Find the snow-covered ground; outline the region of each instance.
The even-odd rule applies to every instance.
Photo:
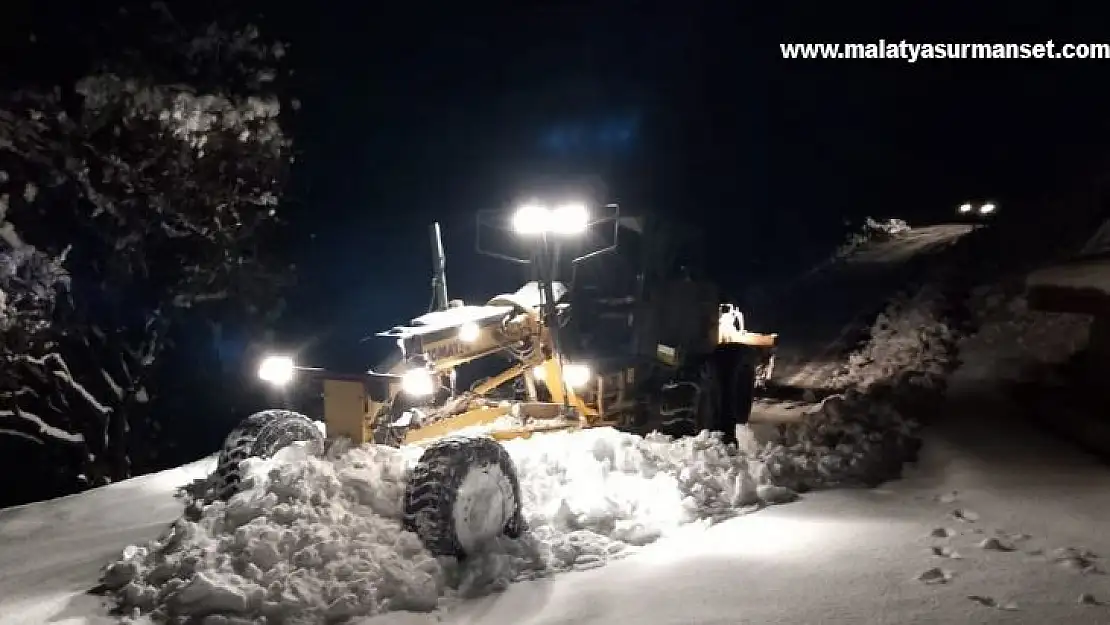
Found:
[[[84,594],[99,583],[100,570],[106,562],[114,561],[127,545],[155,538],[182,514],[182,505],[174,496],[176,489],[209,473],[214,466],[214,459],[207,459],[178,468],[129,480],[80,494],[49,501],[0,510],[0,623],[27,624],[116,622],[104,617],[100,599]],[[8,475],[5,479],[34,479],[30,476]]]
[[[721,623],[1110,623],[1110,580],[1102,571],[1101,555],[1110,555],[1110,536],[1101,530],[1110,506],[1110,473],[1100,464],[999,413],[1000,398],[975,395],[956,377],[944,418],[927,431],[921,461],[905,479],[876,489],[835,490],[807,494],[802,500],[707,525],[695,523],[606,566],[523,581],[474,599],[449,601],[435,613],[391,612],[355,623],[395,624],[480,623],[491,625],[647,623],[651,625]],[[157,535],[178,516],[173,490],[203,472],[204,466],[195,465],[63,499],[0,512],[0,623],[108,623],[96,598],[82,593],[97,584],[100,566],[130,544]]]
[[[1110,538],[1100,527],[1110,504],[1110,476],[1104,467],[1066,447],[1047,443],[1039,433],[1003,420],[983,419],[983,408],[957,384],[948,417],[928,432],[921,462],[906,479],[878,489],[829,491],[811,494],[797,503],[773,508],[654,545],[641,554],[599,570],[510,587],[505,593],[455,608],[442,622],[505,624],[637,623],[686,625],[716,623],[835,623],[920,624],[967,623],[1092,624],[1110,622],[1110,607],[1079,602],[1085,593],[1094,604],[1110,599],[1110,580],[1098,572],[1101,554],[1110,555]],[[386,616],[369,623],[432,623],[432,619]]]
[[[528,534],[521,540],[504,539],[463,563],[431,557],[415,535],[400,529],[403,487],[415,454],[383,446],[364,446],[332,459],[314,457],[303,447],[290,447],[268,460],[252,462],[248,487],[228,502],[208,505],[193,518],[181,518],[158,540],[131,547],[105,574],[105,583],[130,613],[163,615],[204,616],[213,612],[267,618],[272,622],[321,622],[398,610],[430,611],[466,597],[488,594],[515,581],[598,567],[636,552],[636,548],[695,525],[705,525],[793,499],[795,493],[769,483],[760,463],[730,451],[709,433],[676,441],[657,436],[640,437],[607,428],[578,432],[563,432],[505,443],[520,476]]]

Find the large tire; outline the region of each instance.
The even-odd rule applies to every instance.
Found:
[[[735,442],[736,426],[749,423],[755,392],[759,354],[744,346],[724,346],[714,353],[714,359],[718,364],[717,368],[721,375],[722,381],[720,387],[721,395],[719,417],[714,429],[723,433],[723,441],[728,442]]]
[[[719,364],[714,359],[707,359],[699,369],[697,380],[698,389],[694,406],[695,434],[703,430],[716,431],[722,431],[724,414],[723,412],[722,393],[723,388]]]
[[[248,458],[267,458],[295,442],[324,442],[324,436],[316,423],[303,414],[287,410],[271,409],[252,414],[241,422],[227,437],[219,453],[215,475],[217,481],[216,490],[220,498],[229,498],[238,491],[243,477],[240,464]]]
[[[682,372],[665,387],[660,397],[660,406],[667,409],[659,428],[662,433],[677,438],[696,435],[703,430],[720,431],[722,414],[722,388],[719,364],[715,358],[705,358],[697,365]]]
[[[516,538],[524,531],[520,486],[514,465],[506,450],[491,437],[446,437],[429,445],[411,472],[404,499],[404,527],[419,536],[427,549],[435,555],[461,558],[481,548],[483,544],[500,535]]]

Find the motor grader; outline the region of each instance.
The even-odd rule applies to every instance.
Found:
[[[585,266],[602,253],[615,250],[621,233],[645,236],[644,220],[622,218],[616,205],[606,218],[586,219],[584,210],[533,209],[533,216],[563,217],[563,226],[548,226],[529,257],[515,260],[531,267],[534,278],[515,292],[499,295],[478,306],[447,299],[445,257],[438,223],[430,228],[435,265],[431,311],[377,335],[395,341],[398,349],[379,371],[345,374],[300,366],[290,356],[271,356],[260,363],[259,378],[281,386],[300,376],[322,384],[324,433],[308,416],[285,410],[268,410],[251,415],[225,439],[216,470],[225,497],[234,493],[240,480],[240,463],[248,457],[266,457],[295,442],[423,446],[422,455],[411,472],[404,499],[404,523],[433,554],[463,557],[500,533],[516,538],[524,529],[520,488],[512,461],[498,441],[559,431],[606,426],[634,432],[660,431],[674,435],[695,434],[702,430],[719,431],[729,440],[750,415],[754,393],[771,374],[777,335],[748,332],[739,309],[722,301],[714,285],[659,268],[675,257],[643,245],[630,283],[633,293],[597,287],[615,274],[602,263],[599,271],[582,270],[569,285],[558,278],[550,235],[571,232],[601,223],[612,224],[612,243],[571,260],[574,266]],[[461,372],[473,363],[500,358],[509,361],[503,371],[466,383]],[[542,227],[522,225],[521,208],[512,220],[516,234],[534,234]],[[478,251],[504,257],[478,245]]]

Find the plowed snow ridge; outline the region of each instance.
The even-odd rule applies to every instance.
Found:
[[[106,583],[117,589],[122,604],[136,614],[156,610],[155,618],[198,616],[215,613],[284,622],[312,622],[398,610],[431,611],[450,598],[487,592],[511,581],[568,569],[598,566],[691,522],[706,522],[754,510],[766,503],[790,498],[792,493],[766,483],[758,486],[753,475],[767,473],[708,434],[676,441],[652,436],[644,438],[605,428],[574,433],[560,433],[505,443],[519,471],[530,535],[519,541],[505,540],[463,566],[447,559],[437,560],[424,550],[417,537],[400,527],[403,484],[414,455],[385,446],[363,446],[333,461],[313,457],[302,447],[290,447],[269,460],[252,462],[248,488],[227,502],[208,505],[197,521],[179,520],[168,535],[147,545],[133,547],[107,572]]]

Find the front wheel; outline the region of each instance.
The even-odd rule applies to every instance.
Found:
[[[447,437],[429,445],[411,472],[404,499],[404,527],[419,536],[427,549],[434,555],[462,557],[478,552],[483,546],[501,535],[516,538],[522,534],[524,527],[520,486],[514,465],[505,448],[490,437]]]
[[[324,442],[324,435],[316,423],[303,414],[287,410],[271,409],[252,414],[245,419],[227,436],[219,453],[215,475],[216,491],[219,498],[227,498],[238,492],[243,476],[240,464],[248,458],[267,458],[295,442]]]

